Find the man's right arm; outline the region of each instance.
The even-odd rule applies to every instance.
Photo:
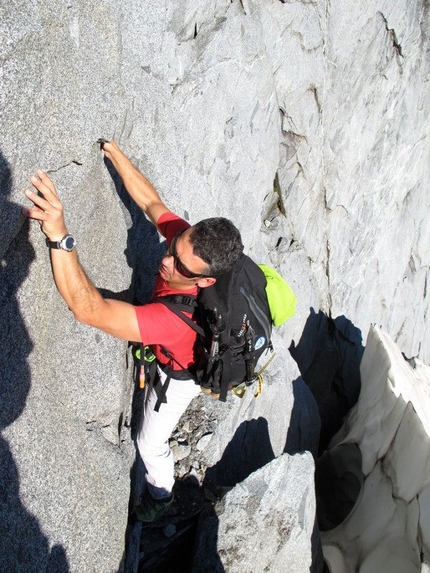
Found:
[[[162,214],[169,211],[169,210],[163,202],[155,189],[142,173],[136,168],[118,146],[114,140],[108,142],[102,143],[102,148],[106,157],[110,160],[121,178],[128,193],[155,225]]]

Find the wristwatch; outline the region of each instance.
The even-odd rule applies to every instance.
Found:
[[[56,249],[61,249],[69,252],[73,250],[74,249],[76,245],[76,241],[75,240],[72,236],[67,234],[59,241],[49,241],[48,237],[47,239],[46,237],[46,245],[51,248]]]

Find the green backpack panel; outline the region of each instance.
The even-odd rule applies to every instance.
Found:
[[[296,305],[297,299],[289,284],[272,268],[261,263],[259,266],[263,271],[267,281],[266,288],[266,293],[273,324],[277,327],[296,314]]]

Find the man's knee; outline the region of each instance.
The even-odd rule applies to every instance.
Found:
[[[137,444],[139,452],[143,460],[158,457],[166,457],[170,454],[170,449],[168,441],[158,441],[148,440],[148,437],[142,433],[137,436]]]

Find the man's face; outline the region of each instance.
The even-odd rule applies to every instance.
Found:
[[[166,255],[162,260],[159,271],[160,276],[168,283],[171,288],[183,290],[193,288],[196,284],[201,287],[209,286],[208,281],[212,284],[215,280],[207,276],[207,265],[201,258],[193,254],[193,248],[190,239],[192,228],[189,228],[179,234],[173,239],[170,247]]]

